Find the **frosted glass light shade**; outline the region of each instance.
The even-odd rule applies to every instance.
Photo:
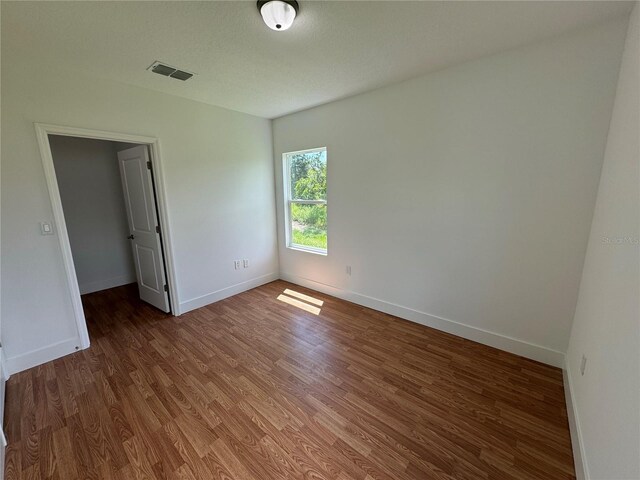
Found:
[[[266,25],[273,30],[280,31],[290,28],[296,16],[297,10],[297,2],[293,2],[278,0],[271,0],[266,2],[261,2],[260,11],[262,17]]]

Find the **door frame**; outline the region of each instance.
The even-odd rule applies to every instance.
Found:
[[[148,145],[153,169],[153,174],[160,226],[162,234],[162,243],[165,260],[166,274],[169,287],[171,312],[175,316],[180,314],[177,293],[177,279],[175,273],[175,261],[167,203],[166,186],[159,139],[155,137],[144,136],[41,123],[34,123],[35,128],[54,218],[54,230],[57,234],[60,246],[66,274],[66,280],[82,349],[89,347],[90,342],[67,229],[48,134],[58,135],[128,143]]]

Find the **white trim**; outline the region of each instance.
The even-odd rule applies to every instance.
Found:
[[[304,205],[324,205],[328,204],[326,200],[304,200],[290,199],[289,202],[290,204],[293,203]]]
[[[0,347],[0,362],[1,366],[0,371],[0,377],[4,379],[5,383],[10,377],[10,374],[7,368],[7,362],[6,357],[4,351],[2,347]],[[1,423],[3,417],[1,415],[0,417],[0,421]]]
[[[168,212],[164,171],[160,151],[160,145],[159,138],[104,131],[93,130],[81,128],[35,123],[36,134],[40,150],[54,216],[54,220],[56,227],[66,273],[68,290],[72,302],[81,348],[89,348],[89,338],[70,246],[50,145],[48,139],[48,134],[87,138],[148,145],[154,170],[154,176],[159,214],[160,225],[163,237],[164,252],[172,311],[175,315],[179,315],[179,300],[177,294],[177,279],[175,273],[175,262],[172,245],[170,223]],[[43,361],[49,361],[58,357],[52,357]]]
[[[319,291],[351,302],[389,314],[464,338],[560,368],[564,367],[564,353],[524,341],[440,317],[365,295],[324,284],[295,275],[281,272],[280,278],[286,281]]]
[[[67,278],[67,285],[74,312],[76,325],[80,339],[80,347],[88,348],[90,343],[76,275],[61,200],[48,135],[53,132],[42,125],[36,124],[35,128],[43,165],[53,211],[54,222],[61,249],[62,256]]]
[[[287,153],[282,153],[283,178],[283,200],[285,231],[285,246],[289,248],[292,242],[291,203],[290,201],[291,197],[290,165],[287,159]]]
[[[327,147],[325,146],[323,147],[319,147],[306,149],[287,152],[284,152],[283,155],[287,155],[302,154],[321,151],[325,151],[326,153]]]
[[[170,302],[173,314],[177,316],[181,314],[178,292],[178,287],[171,230],[170,226],[171,224],[168,209],[169,202],[166,192],[167,191],[163,164],[161,159],[160,144],[160,140],[156,138],[153,142],[148,144],[150,149],[151,161],[154,168],[153,172],[154,182],[162,240],[163,250],[170,297]]]
[[[590,478],[586,461],[583,438],[581,432],[579,419],[575,401],[575,396],[573,391],[569,366],[567,361],[563,369],[564,388],[568,417],[576,477],[576,480],[585,480]]]
[[[279,279],[280,278],[278,273],[271,273],[248,280],[216,291],[208,294],[203,295],[181,303],[180,306],[181,312],[184,313],[216,302],[229,297],[271,282]]]
[[[327,250],[314,247],[308,247],[297,244],[291,243],[292,244],[286,247],[287,248],[293,250],[309,253],[311,253],[319,255],[326,256],[328,255]]]
[[[79,284],[79,288],[81,295],[92,293],[116,287],[136,282],[136,277],[134,272],[129,274],[96,281]]]
[[[7,370],[11,375],[45,363],[50,361],[75,352],[81,349],[80,337],[61,341],[51,345],[24,353],[18,356],[6,359]]]

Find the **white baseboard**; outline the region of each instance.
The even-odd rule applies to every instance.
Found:
[[[561,352],[538,345],[440,317],[365,295],[324,284],[298,276],[281,272],[280,278],[286,281],[319,291],[351,302],[389,314],[464,338],[553,366],[563,368],[565,355]]]
[[[233,285],[229,287],[186,301],[179,304],[180,310],[179,314],[183,314],[187,312],[207,305],[262,285],[279,279],[280,277],[278,273],[271,273]]]
[[[590,478],[588,471],[584,449],[584,444],[581,432],[579,418],[574,399],[575,398],[572,386],[570,370],[567,361],[563,373],[564,387],[572,447],[576,476],[576,480],[586,480]]]
[[[82,295],[112,288],[136,282],[137,280],[134,272],[132,274],[115,277],[103,280],[79,284],[80,295]]]
[[[35,350],[25,353],[15,357],[6,358],[6,369],[9,374],[14,374],[45,363],[75,352],[82,349],[80,338],[75,338],[69,339]]]

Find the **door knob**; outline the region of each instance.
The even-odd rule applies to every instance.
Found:
[[[127,237],[128,239],[133,240],[135,238],[133,234],[132,234]]]

